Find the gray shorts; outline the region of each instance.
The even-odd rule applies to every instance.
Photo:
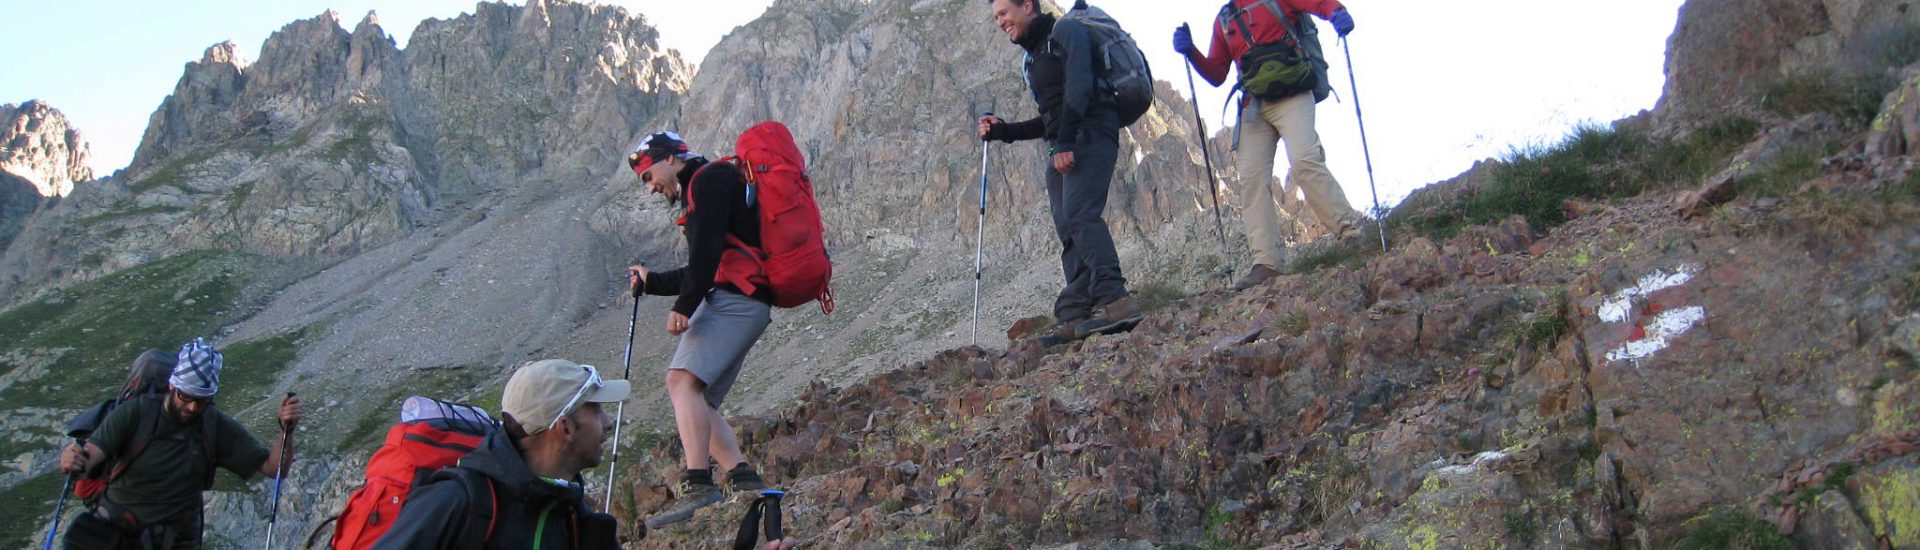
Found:
[[[705,385],[703,395],[710,407],[718,410],[735,383],[746,356],[770,323],[770,305],[732,291],[716,290],[709,294],[690,319],[688,330],[682,334],[668,369],[683,369],[699,378]]]

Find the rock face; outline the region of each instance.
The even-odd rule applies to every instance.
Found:
[[[73,129],[63,114],[43,102],[29,101],[17,106],[10,104],[0,105],[0,250],[4,250],[26,224],[29,217],[46,205],[73,192],[75,184],[92,180],[88,147],[77,129]]]
[[[0,105],[0,170],[31,182],[41,197],[63,197],[72,194],[75,184],[94,179],[89,163],[89,148],[78,130],[73,128],[62,113],[43,102],[29,101],[17,106],[10,104]]]
[[[1816,72],[1884,71],[1890,59],[1909,57],[1914,29],[1920,22],[1920,7],[1903,0],[1836,0],[1821,2],[1801,2],[1789,0],[1689,0],[1681,8],[1677,25],[1667,44],[1666,86],[1655,112],[1657,125],[1669,130],[1690,128],[1730,114],[1750,114],[1757,110],[1764,92],[1785,77]]]

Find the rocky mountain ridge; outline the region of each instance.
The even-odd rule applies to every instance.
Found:
[[[276,547],[294,543],[344,500],[397,400],[412,392],[495,403],[502,373],[520,360],[556,355],[614,368],[628,320],[620,270],[632,259],[670,266],[680,245],[668,207],[637,188],[618,160],[637,133],[676,126],[702,151],[725,155],[732,130],[764,117],[788,121],[810,158],[834,247],[841,312],[780,311],[728,407],[773,481],[795,489],[789,528],[816,547],[1674,547],[1707,525],[1750,534],[1787,530],[1806,547],[1914,547],[1913,364],[1915,243],[1907,148],[1920,115],[1901,89],[1875,96],[1868,122],[1824,103],[1801,113],[1750,97],[1705,94],[1718,79],[1766,85],[1776,66],[1685,58],[1722,55],[1708,46],[1671,51],[1669,96],[1657,113],[1590,136],[1606,154],[1573,165],[1505,158],[1417,195],[1391,219],[1392,252],[1311,246],[1288,278],[1246,293],[1211,292],[1221,266],[1197,150],[1167,86],[1154,113],[1127,131],[1110,208],[1127,273],[1157,307],[1139,332],[1049,351],[998,329],[1041,310],[1059,277],[1037,177],[1043,153],[1031,144],[989,145],[983,347],[966,347],[981,146],[969,130],[978,111],[1031,116],[1013,48],[986,23],[985,3],[966,0],[782,0],[716,45],[697,74],[660,49],[644,19],[614,8],[559,2],[477,5],[474,15],[423,23],[403,52],[368,17],[349,33],[331,13],[281,29],[249,65],[227,45],[210,48],[155,116],[134,166],[43,211],[0,258],[0,288],[19,301],[0,326],[0,406],[8,411],[0,503],[44,515],[58,420],[80,403],[48,402],[66,387],[110,387],[126,349],[175,343],[105,311],[164,311],[178,330],[215,334],[234,364],[234,395],[316,395],[306,456],[289,481]],[[628,440],[614,508],[630,519],[663,503],[675,461],[656,373],[674,344],[658,327],[664,301],[641,302]],[[1621,176],[1548,208],[1558,222],[1492,217],[1442,235],[1420,225],[1499,196],[1512,173]],[[263,515],[258,484],[222,486],[209,501],[213,547],[254,546]],[[1723,141],[1689,162],[1710,166],[1699,179],[1625,171],[1668,154],[1622,146],[1639,130]],[[1685,8],[1672,45],[1734,33],[1722,14],[1803,9],[1761,1],[1694,0]],[[732,506],[634,544],[642,548],[711,547],[731,530]],[[236,396],[221,405],[262,430],[267,407]],[[1716,123],[1713,105],[1738,100],[1754,119]],[[1855,5],[1859,13],[1901,13],[1892,1]]]

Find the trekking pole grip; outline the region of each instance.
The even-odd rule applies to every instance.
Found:
[[[284,405],[288,399],[289,400],[297,396],[297,393],[292,391],[288,391],[282,403]],[[285,421],[278,421],[284,433],[292,430]]]

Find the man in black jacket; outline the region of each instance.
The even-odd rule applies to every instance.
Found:
[[[673,503],[664,511],[646,520],[650,529],[690,519],[695,511],[723,500],[708,461],[717,461],[733,491],[756,491],[766,487],[758,473],[747,464],[734,431],[719,412],[744,363],[745,357],[770,323],[772,296],[763,276],[741,247],[760,248],[760,220],[744,174],[731,163],[710,163],[673,132],[650,134],[629,158],[629,165],[649,190],[685,207],[682,224],[690,251],[686,267],[655,273],[638,264],[629,268],[631,290],[637,296],[643,293],[677,297],[668,315],[666,330],[680,338],[664,381],[674,410],[686,466]],[[742,293],[741,288],[755,288],[751,294]]]
[[[609,515],[593,512],[585,503],[580,472],[600,464],[604,445],[613,428],[613,418],[601,405],[625,400],[631,390],[626,380],[603,380],[594,368],[557,358],[529,363],[517,369],[506,384],[501,403],[504,428],[488,436],[480,447],[412,492],[392,526],[372,547],[381,550],[459,550],[543,548],[593,550],[618,549],[616,521]]]
[[[990,115],[979,118],[980,138],[1007,141],[1047,139],[1051,169],[1046,171],[1046,188],[1056,233],[1063,246],[1061,257],[1066,283],[1053,305],[1057,328],[1041,339],[1050,346],[1090,335],[1129,331],[1143,315],[1128,291],[1108,225],[1102,217],[1118,155],[1119,116],[1110,93],[1104,93],[1095,62],[1097,50],[1086,27],[1075,20],[1058,18],[1039,9],[1038,0],[990,0],[995,21],[1012,42],[1026,50],[1025,74],[1041,116],[1012,124]]]

